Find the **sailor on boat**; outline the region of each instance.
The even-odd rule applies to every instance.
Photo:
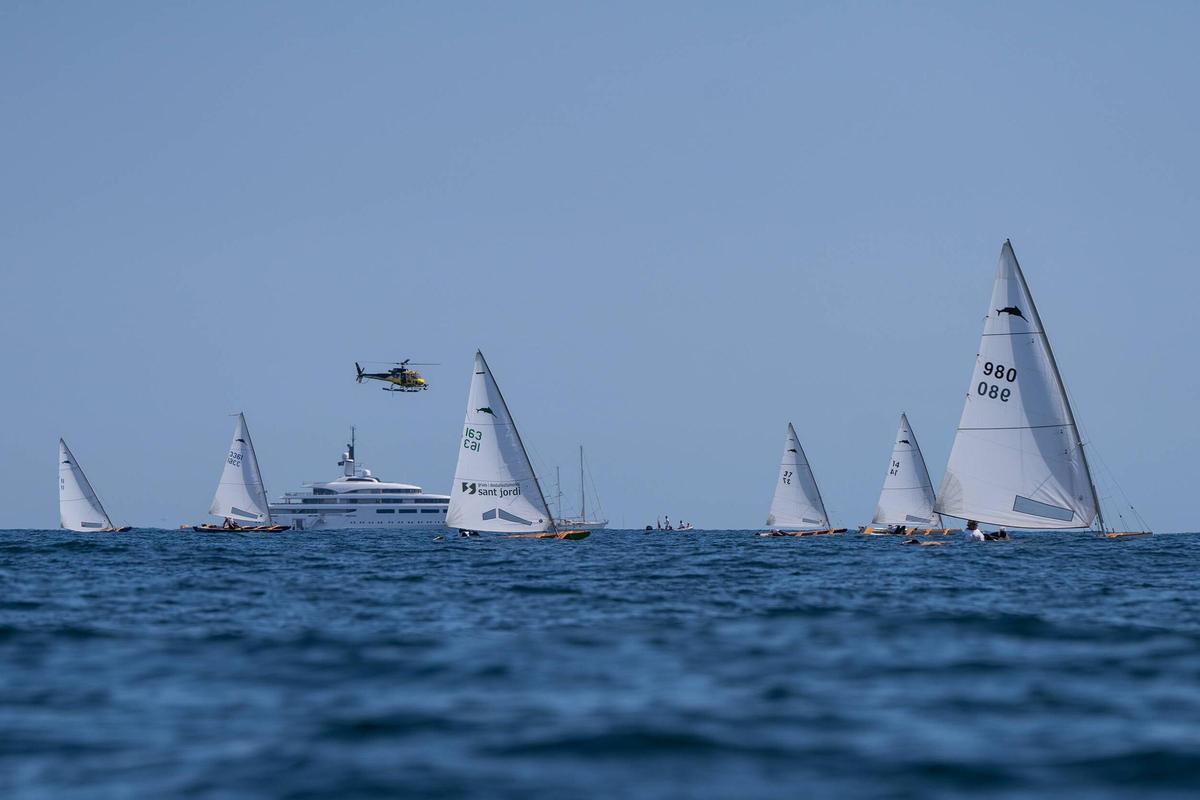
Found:
[[[968,520],[964,536],[967,541],[986,541],[987,537],[983,532],[978,530],[978,523],[974,520]]]

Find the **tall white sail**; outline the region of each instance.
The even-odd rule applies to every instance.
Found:
[[[60,523],[62,528],[79,532],[111,530],[115,527],[112,523],[91,485],[63,439],[59,440],[59,489]]]
[[[477,351],[454,480],[446,520],[447,527],[465,530],[499,532],[538,532],[554,529],[552,518],[526,452],[502,395],[482,354]]]
[[[225,462],[219,485],[209,510],[210,514],[221,517],[229,517],[235,520],[270,524],[270,515],[266,493],[256,456],[243,413],[239,412],[233,438]]]
[[[826,511],[812,471],[793,427],[789,422],[787,429],[786,441],[774,495],[767,521],[768,526],[781,530],[817,530],[830,528]]]
[[[1075,421],[1041,321],[1010,243],[1006,240],[1001,253],[993,291],[967,398],[938,496],[937,511],[956,517],[1012,527],[1050,529],[1087,527],[1097,515],[1098,503]]]
[[[944,527],[940,515],[934,510],[935,500],[934,491],[927,468],[915,436],[905,414],[901,414],[899,428],[873,522],[877,525],[899,525],[936,528]]]

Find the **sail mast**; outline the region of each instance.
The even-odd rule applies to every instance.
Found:
[[[581,507],[580,518],[581,522],[586,520],[586,498],[584,482],[584,463],[583,446],[579,445],[580,459],[580,479]]]

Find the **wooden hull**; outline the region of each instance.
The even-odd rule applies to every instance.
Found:
[[[776,530],[760,532],[757,536],[764,537],[803,537],[825,535],[833,535],[845,533],[848,529],[842,528],[840,529],[829,529],[809,531],[780,531]]]
[[[546,532],[519,534],[513,534],[503,537],[509,539],[544,539],[567,540],[581,540],[586,538],[590,535],[590,531],[586,530],[568,530],[570,531]]]
[[[1104,534],[1104,538],[1109,539],[1116,539],[1140,537],[1153,535],[1151,531],[1142,531],[1140,532],[1107,532]]]
[[[259,526],[238,526],[233,528],[229,528],[218,525],[211,525],[206,524],[192,527],[194,532],[217,533],[280,532],[289,530],[290,526],[281,525]]]
[[[956,529],[942,528],[938,529],[930,528],[921,528],[911,527],[905,528],[903,532],[896,534],[892,533],[892,528],[884,528],[862,527],[859,532],[865,535],[886,535],[919,536],[952,535],[960,534],[963,529]]]

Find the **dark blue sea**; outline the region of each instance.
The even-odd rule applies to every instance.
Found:
[[[1200,592],[1196,591],[1199,534],[1105,541],[1078,534],[1018,534],[1013,542],[908,548],[889,536],[760,539],[746,532],[600,532],[583,542],[433,539],[432,533],[338,532],[227,536],[140,529],[106,536],[42,531],[0,531],[0,796],[7,798],[412,798],[1193,797],[1200,795]]]

